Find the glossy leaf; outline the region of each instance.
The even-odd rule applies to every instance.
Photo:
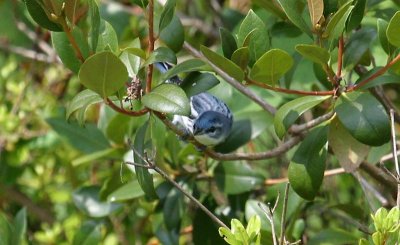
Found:
[[[106,149],[109,147],[109,144],[103,133],[93,124],[86,124],[85,128],[81,127],[76,123],[67,123],[64,119],[56,118],[50,118],[45,120],[58,134],[67,139],[72,146],[86,153],[90,153]]]
[[[229,60],[206,47],[201,45],[200,49],[203,54],[208,60],[219,68],[221,69],[234,78],[239,81],[242,81],[244,78],[244,74],[240,67],[238,66],[230,60]]]
[[[229,59],[231,59],[231,57],[235,50],[238,48],[237,45],[235,37],[233,36],[231,32],[224,28],[220,28],[219,32],[221,41],[221,44],[224,56]]]
[[[163,212],[165,224],[168,230],[172,230],[177,229],[179,230],[183,215],[185,206],[184,200],[184,196],[181,191],[175,188],[172,188],[168,194],[165,200],[165,202],[163,206]],[[185,183],[180,182],[181,187]]]
[[[292,23],[300,29],[310,37],[312,38],[312,34],[310,28],[306,23],[302,16],[303,6],[304,8],[302,1],[292,0],[278,0],[278,1],[289,19]]]
[[[243,70],[245,71],[246,70],[250,60],[250,52],[248,47],[244,47],[237,49],[232,55],[231,60],[236,64]]]
[[[24,243],[22,242],[26,239],[27,223],[27,213],[26,208],[21,208],[14,218],[14,227],[11,244],[19,245]],[[1,231],[0,233],[1,235]]]
[[[365,159],[368,155],[370,147],[361,143],[352,137],[339,121],[336,119],[330,122],[329,134],[328,138],[329,144],[334,154],[338,160],[340,165],[344,168],[346,172],[354,172]]]
[[[314,107],[319,104],[323,101],[331,97],[329,96],[305,96],[291,101],[285,104],[279,108],[275,115],[274,122],[275,132],[279,138],[283,138],[287,131],[294,122],[306,111]]]
[[[51,31],[60,32],[62,31],[62,27],[58,24],[51,20],[37,0],[24,0],[26,6],[29,13],[36,23],[37,23],[42,27]]]
[[[346,26],[346,31],[349,32],[352,30],[356,29],[360,24],[365,14],[365,12],[366,4],[367,0],[356,0],[355,3],[354,8],[349,17]]]
[[[196,59],[191,59],[187,60],[174,66],[163,75],[162,80],[164,81],[181,73],[189,72],[193,71],[197,71],[201,69],[201,68],[205,66],[205,64],[202,60]]]
[[[391,19],[389,22],[386,33],[389,43],[397,47],[400,47],[400,37],[398,31],[399,33],[400,25],[400,11],[399,11],[395,13],[395,14]]]
[[[263,55],[260,59],[256,61],[250,73],[250,78],[254,80],[274,85],[286,72],[288,72],[293,65],[293,58],[286,52],[282,50],[278,49],[272,49]]]
[[[313,27],[317,24],[323,15],[324,8],[324,4],[323,0],[307,0],[311,21]]]
[[[296,51],[306,58],[316,63],[318,63],[322,65],[326,65],[328,62],[330,58],[330,56],[329,52],[325,49],[315,45],[312,45],[300,44],[295,46]]]
[[[91,221],[87,221],[81,225],[75,234],[72,245],[92,245],[99,244],[101,241],[102,237],[100,224],[96,224],[95,222]]]
[[[112,202],[117,202],[129,200],[144,196],[144,193],[141,187],[137,181],[138,180],[134,180],[123,185],[116,190],[109,194],[107,198],[107,201]]]
[[[399,75],[389,74],[382,75],[376,78],[364,85],[359,88],[361,88],[366,89],[377,86],[381,85],[390,84],[400,84],[400,77]],[[371,76],[375,74],[378,70],[382,68],[383,67],[375,67],[360,78],[354,83],[357,84],[361,82]]]
[[[168,0],[164,6],[161,15],[159,25],[159,31],[162,31],[165,27],[169,25],[169,24],[172,20],[173,19],[176,2],[176,0]]]
[[[102,20],[101,19],[99,30],[99,34],[98,43],[96,48],[96,52],[99,52],[107,50],[114,52],[112,53],[116,53],[119,51],[118,38],[116,33],[112,25],[106,21]]]
[[[164,47],[159,47],[151,53],[149,57],[144,64],[145,65],[152,64],[158,62],[165,62],[175,64],[177,63],[177,59],[175,54],[171,49]]]
[[[146,59],[146,52],[142,49],[138,47],[129,47],[124,49],[121,51],[126,52],[135,56],[139,57],[143,59]]]
[[[231,152],[246,144],[246,143],[260,135],[268,126],[272,124],[272,117],[268,114],[264,112],[260,111],[250,111],[236,115],[235,114],[235,118],[230,135],[227,138],[224,142],[216,146],[215,149],[217,152],[226,153]]]
[[[86,109],[89,105],[101,102],[103,99],[96,93],[88,89],[85,89],[77,94],[70,102],[68,105],[66,112],[66,118],[69,119],[72,113],[73,113],[82,108],[86,111]]]
[[[326,163],[327,145],[327,140],[328,126],[319,126],[310,131],[310,132],[301,143],[291,160],[288,170],[288,178],[291,185],[294,190],[298,195],[307,200],[313,200],[317,194],[322,182]]]
[[[84,86],[93,91],[97,93],[102,97],[105,98],[112,95],[118,91],[125,83],[128,79],[128,73],[125,66],[121,60],[111,52],[105,51],[106,52],[97,53],[86,60],[82,66],[79,73],[79,77],[80,81]]]
[[[72,196],[75,206],[81,211],[85,214],[91,217],[96,217],[96,218],[108,216],[109,215],[121,207],[121,205],[115,203],[103,202],[99,200],[99,195],[100,187],[96,186],[85,186],[87,187],[82,187],[77,190],[73,192]]]
[[[350,70],[351,69],[356,65],[359,63],[363,56],[369,49],[376,36],[376,33],[374,29],[365,28],[363,29],[358,31],[351,36],[346,45],[343,60],[343,66]]]
[[[161,31],[160,36],[160,40],[161,40],[171,49],[176,53],[180,51],[183,45],[185,39],[184,29],[182,24],[180,20],[177,16],[174,16],[169,24]]]
[[[257,60],[267,51],[270,46],[269,39],[269,35],[266,27],[263,21],[251,9],[241,24],[238,33],[238,44],[243,47],[247,45],[245,40],[251,32],[251,37],[248,38],[248,44],[250,52],[250,59],[251,65]]]
[[[390,55],[391,54],[395,51],[396,48],[391,44],[389,42],[386,33],[389,23],[386,21],[382,19],[378,19],[377,22],[378,38],[379,36],[380,43],[383,49],[386,53]]]
[[[278,6],[273,2],[269,0],[252,0],[252,3],[258,5],[263,8],[272,13],[281,19],[285,19],[286,18],[286,14],[285,14],[280,6]]]
[[[224,193],[229,194],[238,194],[246,192],[252,190],[257,187],[261,185],[264,181],[264,177],[257,172],[250,168],[250,166],[245,163],[239,162],[224,162],[219,164],[215,170],[214,175],[216,182],[219,187]]]
[[[354,7],[354,6],[351,5],[352,1],[349,1],[349,2],[341,6],[338,11],[334,14],[329,22],[323,35],[324,38],[328,38],[332,40],[337,39],[343,32],[345,28],[345,24],[350,14]]]
[[[188,98],[199,93],[204,92],[210,89],[219,84],[219,80],[215,76],[210,73],[201,73],[193,72],[188,75],[183,81],[180,85],[180,86],[185,92]]]
[[[186,95],[184,91],[178,86],[174,84],[162,84],[157,87],[153,89],[150,93],[142,97],[142,101],[143,105],[153,110],[165,113],[168,113],[180,115],[186,115],[186,116],[190,114],[190,109],[189,100]]]
[[[353,137],[362,143],[373,146],[378,146],[390,141],[390,128],[388,115],[386,113],[384,108],[377,99],[368,93],[352,92],[353,93],[342,94],[337,101],[335,107],[335,111],[340,121]]]
[[[138,182],[146,196],[146,199],[149,201],[156,200],[158,197],[155,191],[153,180],[153,176],[150,174],[148,169],[138,166],[134,166]],[[137,130],[134,141],[134,147],[137,152],[138,153],[134,152],[134,156],[133,158],[135,163],[143,165],[147,164],[143,160],[145,149],[146,134],[148,126],[148,121]]]
[[[98,42],[100,31],[100,16],[99,9],[95,0],[88,0],[89,10],[90,26],[90,30],[89,34],[91,45],[91,51],[94,53],[97,49]]]

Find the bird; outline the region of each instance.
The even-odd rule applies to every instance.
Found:
[[[228,106],[223,101],[207,92],[202,92],[190,97],[190,116],[174,115],[172,122],[180,128],[185,131],[185,135],[181,138],[188,138],[190,135],[194,137],[196,141],[207,147],[212,147],[225,141],[231,132],[233,121],[233,116]],[[165,73],[172,67],[170,64],[163,62],[156,62],[155,66],[161,73]],[[183,82],[178,76],[174,76],[166,81],[166,83],[173,83],[179,85]]]

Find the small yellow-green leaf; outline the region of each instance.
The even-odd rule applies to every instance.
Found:
[[[333,16],[327,25],[325,32],[323,33],[323,37],[326,38],[333,40],[337,38],[341,35],[345,28],[345,24],[354,6],[351,5],[352,1],[349,1],[349,2],[340,7],[340,8]]]
[[[116,56],[112,52],[106,51],[104,52],[98,53],[90,57],[83,63],[79,72],[79,78],[81,83],[86,87],[91,90],[99,94],[101,97],[105,98],[113,94],[119,90],[125,83],[128,79],[128,73],[126,68],[122,61]]]
[[[400,27],[400,11],[397,11],[393,17],[391,19],[387,28],[386,34],[387,34],[388,41],[393,45],[397,47],[400,47],[400,37],[399,33]]]
[[[292,57],[286,52],[282,50],[278,49],[272,49],[267,52],[259,59],[255,63],[250,73],[250,78],[254,80],[266,83],[273,84],[287,72],[292,67],[294,62]]]
[[[323,14],[324,8],[324,4],[323,0],[307,0],[308,4],[308,8],[310,13],[311,22],[313,26],[313,27],[318,23],[321,18]]]
[[[147,107],[153,110],[161,112],[188,116],[190,113],[190,107],[189,100],[186,95],[184,91],[178,86],[174,84],[162,84],[155,88],[148,94],[142,97],[142,103]]]

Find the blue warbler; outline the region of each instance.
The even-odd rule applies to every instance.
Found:
[[[224,141],[230,133],[232,127],[233,117],[231,112],[227,105],[223,101],[212,95],[206,92],[200,93],[190,97],[190,102],[191,112],[189,116],[174,115],[173,122],[175,124],[186,132],[186,136],[192,135],[198,142],[206,146],[214,146]],[[163,73],[167,72],[172,67],[166,63],[159,62],[154,65]],[[179,77],[175,76],[165,82],[179,85],[183,82]]]

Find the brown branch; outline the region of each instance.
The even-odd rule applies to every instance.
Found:
[[[325,91],[310,91],[296,90],[288,89],[277,87],[272,86],[268,84],[257,81],[247,78],[246,80],[250,85],[254,85],[260,87],[270,90],[278,92],[280,92],[288,94],[307,95],[316,96],[330,95],[334,95],[336,92],[335,90]]]
[[[40,53],[37,52],[33,50],[28,49],[21,47],[5,44],[4,42],[0,41],[0,49],[1,49],[7,52],[13,53],[32,60],[51,64],[56,63],[60,63],[58,59],[55,59],[47,55]]]
[[[342,71],[343,56],[344,52],[344,42],[343,35],[342,35],[339,40],[338,49],[338,60],[337,69],[336,78],[341,78],[342,74],[341,75]],[[333,84],[334,88],[335,87],[339,84]],[[332,81],[332,82],[336,83],[336,80]]]
[[[288,178],[280,178],[276,179],[269,179],[265,180],[264,185],[269,186],[284,183],[288,182]],[[342,174],[347,172],[342,168],[338,168],[336,169],[328,170],[324,172],[324,177],[331,176]]]
[[[148,55],[150,55],[154,50],[154,45],[155,41],[154,34],[154,0],[149,0],[148,7],[148,23],[149,27],[148,42]],[[146,84],[146,94],[150,93],[152,84],[153,70],[153,64],[149,64],[148,67],[147,71]]]
[[[277,109],[265,101],[254,92],[248,88],[242,85],[241,82],[233,78],[228,74],[217,66],[215,65],[203,56],[203,54],[189,44],[190,43],[185,42],[184,44],[184,48],[188,51],[194,56],[204,61],[212,67],[216,73],[220,76],[228,83],[240,92],[246,96],[259,105],[265,110],[272,114],[275,114],[276,110]]]
[[[360,82],[353,86],[347,88],[346,92],[350,92],[356,90],[357,90],[369,82],[382,75],[391,67],[399,61],[400,61],[400,54],[399,54],[392,60],[387,64],[372,75]]]
[[[145,108],[138,111],[129,111],[117,106],[108,98],[104,102],[114,110],[123,114],[130,116],[135,116],[133,117],[140,116],[141,116],[149,112],[149,109]]]
[[[310,121],[300,125],[296,124],[290,127],[288,131],[290,133],[297,134],[314,127],[320,124],[325,121],[330,119],[335,115],[334,111],[332,111],[328,113],[314,119]]]
[[[387,175],[383,170],[376,166],[375,165],[364,162],[360,165],[360,169],[362,169],[364,171],[374,179],[383,185],[389,188],[392,193],[394,193],[397,189],[397,184],[395,179],[392,179],[392,177]]]

